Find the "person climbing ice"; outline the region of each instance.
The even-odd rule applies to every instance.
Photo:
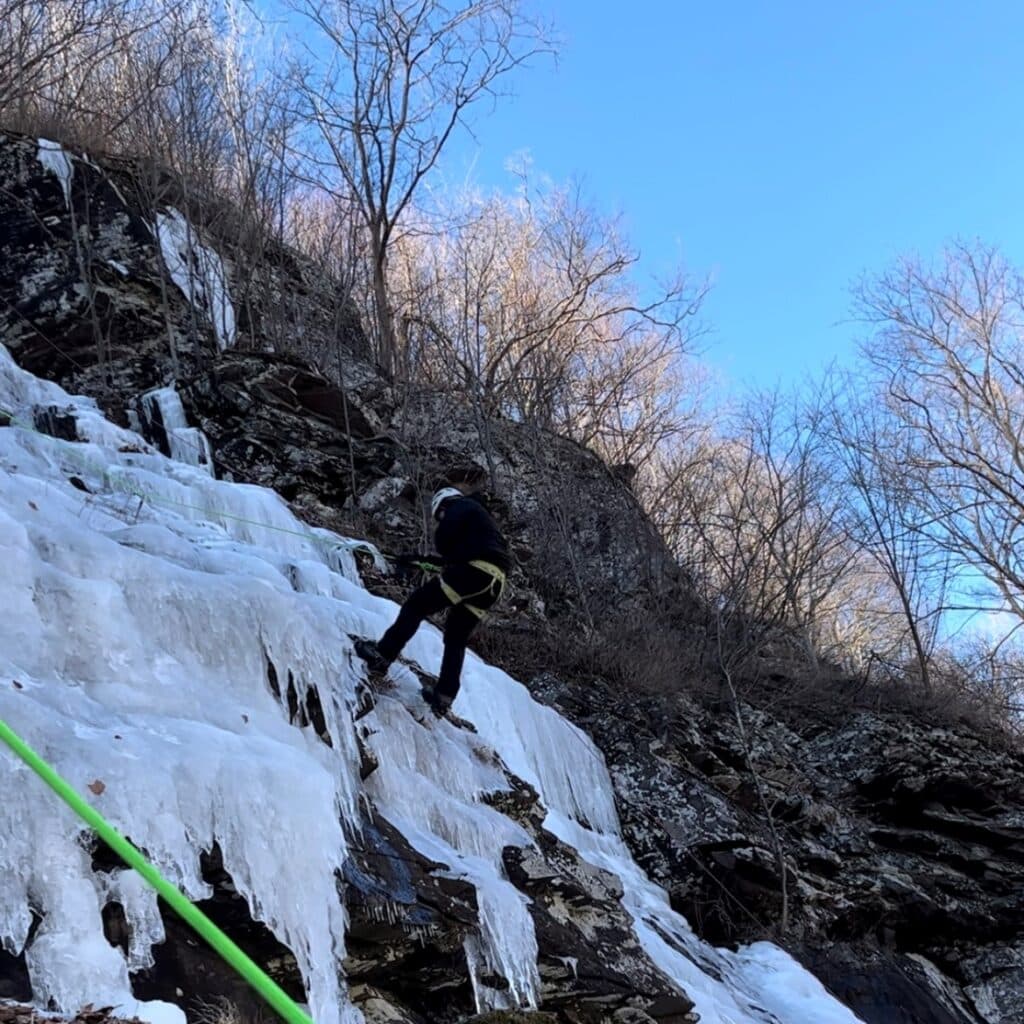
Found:
[[[431,503],[431,515],[436,521],[435,546],[443,566],[440,574],[415,590],[404,603],[396,620],[378,641],[357,638],[353,647],[372,671],[383,675],[428,615],[448,610],[444,628],[444,650],[438,681],[434,688],[424,690],[424,697],[435,714],[441,717],[449,710],[460,688],[460,678],[468,640],[487,612],[502,597],[510,564],[507,544],[493,518],[480,501],[453,487],[444,487],[434,494]]]

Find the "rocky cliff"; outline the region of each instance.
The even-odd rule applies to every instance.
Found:
[[[784,878],[788,927],[781,941],[868,1024],[1010,1024],[1024,1019],[1024,759],[1018,751],[962,726],[928,726],[905,716],[861,712],[827,723],[746,708],[746,740],[730,712],[693,697],[685,679],[671,695],[625,694],[599,677],[559,678],[535,663],[535,637],[610,622],[656,578],[667,599],[685,599],[685,588],[622,480],[592,454],[567,441],[502,423],[483,439],[469,411],[438,417],[428,395],[410,403],[366,361],[357,321],[324,325],[325,341],[341,354],[330,372],[307,360],[265,350],[258,311],[239,318],[228,344],[209,265],[173,268],[174,247],[160,235],[157,215],[174,207],[174,182],[141,193],[135,168],[79,158],[21,137],[0,135],[0,338],[24,369],[95,398],[114,423],[140,428],[151,443],[220,477],[273,487],[307,523],[367,536],[391,551],[425,546],[422,494],[441,483],[486,484],[516,548],[516,601],[498,617],[509,669],[518,667],[536,699],[557,709],[591,736],[606,759],[625,838],[637,860],[701,937],[719,945],[778,938]],[[444,877],[383,818],[368,817],[354,842],[342,883],[349,915],[346,973],[368,1021],[467,1020],[474,1007],[462,950],[479,914],[471,886]],[[533,838],[532,852],[510,847],[504,868],[510,881],[531,898],[545,1011],[562,1022],[692,1021],[692,1005],[639,950],[613,880],[544,829],[535,790],[511,776],[501,809]],[[167,941],[133,983],[140,999],[229,996],[249,1014],[257,1011],[249,996],[170,919]],[[302,989],[293,955],[249,914],[215,848],[203,860],[208,911],[294,992]],[[24,955],[0,951],[0,997],[30,998]],[[296,721],[317,724],[317,709],[289,678],[269,678]],[[48,435],[74,434],[74,423],[55,407],[36,409],[35,427]],[[309,286],[299,261],[281,259],[278,271],[293,292]],[[127,943],[123,923],[112,910],[106,923],[111,943]],[[378,592],[401,594],[395,579],[378,575]],[[226,258],[217,272],[229,283],[234,269]]]

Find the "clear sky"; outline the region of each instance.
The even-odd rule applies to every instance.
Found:
[[[1000,244],[1015,262],[1024,266],[1024,0],[620,0],[560,0],[547,6],[565,38],[558,64],[522,72],[514,84],[516,95],[475,120],[477,143],[460,140],[449,153],[445,173],[459,175],[470,165],[480,184],[511,186],[503,165],[510,155],[527,149],[536,170],[559,180],[581,176],[589,196],[605,211],[620,211],[646,271],[659,272],[679,261],[715,283],[704,310],[715,331],[705,343],[708,359],[736,382],[765,386],[799,379],[849,352],[861,328],[848,322],[850,283],[863,271],[881,271],[901,252],[937,253],[945,240],[958,234]]]

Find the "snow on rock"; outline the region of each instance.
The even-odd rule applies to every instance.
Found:
[[[170,207],[166,212],[157,213],[156,233],[165,264],[172,279],[192,305],[212,324],[219,346],[222,350],[234,345],[236,338],[235,314],[227,284],[227,275],[221,258],[214,250],[201,243],[197,232],[179,211]]]
[[[538,1004],[537,941],[526,897],[511,884],[502,865],[505,847],[532,845],[531,835],[483,798],[511,788],[502,764],[534,787],[547,810],[546,827],[593,864],[619,876],[639,940],[653,961],[695,1001],[704,1024],[857,1024],[857,1020],[779,949],[763,943],[732,953],[702,944],[638,867],[621,839],[611,786],[602,756],[589,738],[500,671],[469,655],[455,712],[475,724],[476,734],[445,721],[423,720],[418,678],[407,663],[391,667],[392,687],[359,722],[379,766],[362,782],[352,715],[364,672],[349,635],[379,636],[397,608],[361,587],[353,553],[363,543],[304,526],[273,491],[223,481],[152,451],[136,434],[98,425],[95,406],[20,372],[0,346],[0,407],[14,414],[11,427],[0,429],[0,552],[6,575],[4,615],[0,619],[0,714],[193,899],[207,895],[198,853],[219,843],[225,867],[252,910],[297,957],[316,1024],[354,1024],[362,1020],[340,979],[346,920],[334,877],[347,857],[346,829],[358,824],[360,801],[368,801],[420,852],[476,887],[480,929],[464,945],[479,1009],[530,1008]],[[70,1013],[86,1004],[117,1006],[159,1024],[181,1019],[171,1006],[138,1003],[130,993],[129,970],[145,965],[164,932],[153,895],[130,873],[95,874],[77,821],[20,762],[0,753],[0,940],[15,954],[26,945],[34,907],[45,917],[26,954],[35,998]],[[291,674],[301,700],[316,687],[331,745],[295,724],[268,682],[268,663],[279,680]],[[74,411],[84,442],[67,442],[26,428],[40,403]],[[133,934],[127,958],[104,939],[100,910],[113,897],[122,903]],[[437,672],[443,643],[437,628],[424,626],[405,652],[425,673]],[[484,981],[496,973],[509,983],[500,991]],[[88,495],[68,482],[72,473],[89,487]]]
[[[58,178],[67,203],[70,208],[71,194],[71,183],[73,176],[73,166],[71,156],[56,142],[51,140],[39,138],[37,156],[40,162],[47,170]]]

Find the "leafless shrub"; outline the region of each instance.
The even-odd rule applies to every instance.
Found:
[[[705,290],[681,277],[644,303],[632,275],[636,258],[620,238],[615,224],[586,207],[578,190],[549,188],[529,196],[526,178],[518,198],[459,194],[441,209],[449,229],[440,236],[425,230],[402,239],[392,254],[390,291],[396,307],[405,376],[458,390],[471,406],[485,449],[489,421],[497,415],[569,436],[602,455],[610,465],[629,466],[634,475],[642,472],[660,445],[686,428],[693,416],[682,383],[682,370],[696,332],[692,326]]]
[[[262,1024],[266,1018],[262,1012],[258,1012],[253,1019],[247,1019],[237,1005],[224,996],[208,1001],[197,1001],[193,1011],[193,1018],[197,1024]]]
[[[7,127],[25,131],[38,126],[39,120],[63,104],[74,102],[89,85],[101,66],[132,39],[144,23],[135,16],[137,5],[133,0],[66,0],[58,4],[40,0],[0,0],[0,116]]]

